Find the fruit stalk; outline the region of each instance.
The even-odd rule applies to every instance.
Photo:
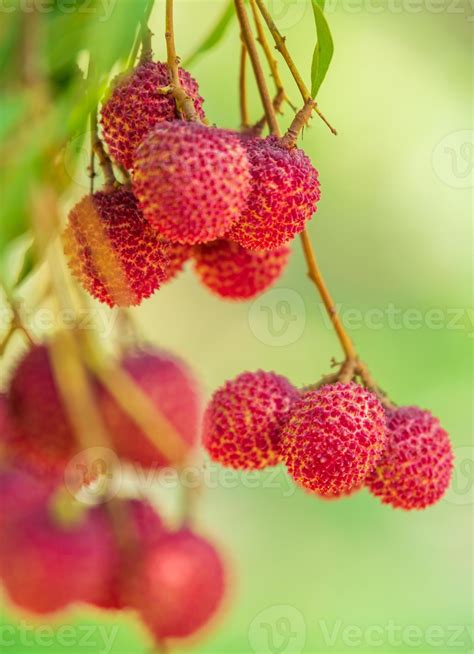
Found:
[[[243,130],[249,127],[249,114],[248,112],[246,74],[247,66],[247,49],[244,42],[242,40],[240,61],[239,80],[239,96],[240,104],[241,126]]]

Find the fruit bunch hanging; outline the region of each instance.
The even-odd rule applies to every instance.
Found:
[[[48,342],[36,343],[21,323],[20,314],[12,298],[14,321],[2,350],[17,327],[30,339],[28,351],[16,362],[0,400],[1,465],[0,488],[4,509],[0,521],[0,577],[13,603],[28,611],[47,616],[79,602],[113,611],[135,610],[159,646],[197,633],[218,612],[228,587],[226,566],[216,548],[194,527],[189,506],[172,526],[148,498],[110,490],[121,469],[155,471],[171,466],[179,470],[201,444],[214,462],[238,470],[256,470],[283,464],[294,482],[317,498],[337,499],[367,488],[384,503],[405,510],[424,509],[441,499],[451,480],[453,456],[449,438],[434,415],[417,407],[398,407],[379,389],[343,327],[323,279],[306,228],[317,209],[321,191],[318,171],[296,141],[315,113],[335,133],[314,99],[332,58],[332,41],[319,2],[314,2],[320,39],[319,58],[313,60],[312,90],[306,86],[263,0],[249,0],[256,30],[252,28],[245,0],[234,0],[241,36],[240,130],[222,129],[207,116],[197,80],[181,66],[175,49],[172,0],[166,0],[166,62],[154,61],[147,23],[151,2],[136,41],[142,44],[139,61],[134,51],[131,67],[119,74],[91,113],[90,192],[72,207],[61,235],[63,254],[73,277],[93,299],[120,310],[138,305],[176,277],[189,261],[202,284],[221,299],[244,301],[264,293],[282,274],[291,256],[290,244],[299,234],[310,278],[321,296],[345,355],[337,370],[302,390],[277,372],[244,372],[217,389],[202,413],[200,387],[187,363],[167,352],[122,342],[113,356],[102,348],[98,340],[75,329],[61,329]],[[63,278],[44,231],[55,190],[50,188],[36,208],[42,219],[33,223],[40,258],[47,263],[58,308],[71,308],[77,288]],[[283,134],[276,116],[288,101],[266,33],[270,34],[302,93],[302,105]],[[251,125],[246,102],[246,61],[250,61],[263,105],[263,117]],[[276,89],[272,99],[253,32],[261,43]],[[96,160],[103,172],[104,186],[95,190]],[[86,505],[81,499],[83,489],[95,490],[94,501]],[[101,448],[105,458],[91,460],[92,449]]]

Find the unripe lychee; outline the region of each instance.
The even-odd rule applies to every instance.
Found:
[[[204,539],[185,529],[163,537],[155,546],[149,549],[135,578],[130,585],[129,592],[130,605],[138,610],[142,618],[157,640],[169,638],[185,638],[200,630],[214,616],[222,601],[225,590],[225,574],[223,564],[214,546]]]
[[[114,536],[113,529],[118,526],[110,523],[111,539],[114,543],[114,550],[111,554],[112,564],[109,568],[112,573],[105,587],[105,594],[95,604],[101,608],[112,610],[120,610],[126,608],[126,597],[124,597],[124,588],[128,583],[128,577],[134,575],[137,564],[141,561],[146,551],[157,544],[160,539],[167,533],[164,525],[159,515],[148,501],[139,499],[135,499],[122,502],[120,516],[122,520],[121,526],[125,526],[122,542]]]
[[[249,250],[275,249],[288,242],[297,234],[301,232],[316,210],[320,195],[318,173],[302,150],[296,148],[289,150],[282,145],[277,137],[271,136],[264,139],[258,138],[245,140],[251,175],[251,189],[246,207],[241,217],[226,236]]]
[[[373,494],[381,499],[382,503],[406,510],[426,508],[439,500],[444,494],[450,483],[453,466],[453,454],[448,434],[441,426],[438,419],[429,412],[416,407],[401,407],[387,412],[387,443],[382,457],[367,477],[367,486]]]
[[[194,247],[195,269],[203,284],[220,297],[238,300],[244,300],[254,297],[267,289],[280,277],[288,262],[291,251],[287,245],[271,251],[252,252],[231,241],[225,240],[218,240],[213,242]]]
[[[174,97],[169,93],[161,93],[160,89],[169,86],[170,78],[167,63],[148,61],[139,65],[131,74],[117,79],[111,95],[102,107],[101,122],[104,138],[114,159],[128,169],[132,168],[135,150],[155,124],[162,121],[171,121],[179,118]],[[203,100],[199,94],[197,82],[188,72],[179,68],[179,79],[186,93],[193,99],[195,108],[200,118],[204,120]]]
[[[162,351],[152,351],[132,354],[125,357],[121,364],[124,370],[148,397],[157,410],[170,424],[176,432],[175,437],[180,438],[189,449],[198,441],[201,412],[200,392],[198,384],[188,366],[180,359]],[[102,391],[100,405],[116,453],[120,457],[148,468],[160,467],[169,464],[161,452],[157,450],[147,437],[130,417],[126,415],[116,402],[106,391]]]
[[[145,216],[163,237],[175,242],[186,244],[202,243],[223,237],[240,217],[247,199],[250,177],[248,159],[243,145],[237,134],[230,131],[185,121],[158,123],[137,149],[134,168],[133,187]]]
[[[203,443],[213,460],[234,469],[260,469],[277,464],[280,460],[279,444],[282,427],[288,419],[293,406],[300,396],[298,390],[284,377],[271,372],[258,371],[242,373],[215,392],[205,412],[203,432]]]
[[[360,385],[351,382],[347,384],[338,383],[306,392],[294,407],[291,416],[283,430],[281,440],[282,458],[295,481],[306,489],[324,496],[338,496],[347,494],[361,485],[382,454],[385,443],[385,416],[383,408],[378,398]]]
[[[145,219],[132,192],[126,188],[117,190],[100,192],[84,197],[70,212],[68,225],[63,236],[65,253],[72,273],[91,295],[110,306],[129,306],[136,305],[149,296],[163,283],[177,274],[191,252],[184,246],[164,241],[153,227]]]
[[[6,443],[7,450],[18,460],[23,462],[32,469],[44,472],[61,473],[65,465],[78,451],[75,434],[63,405],[53,372],[47,346],[40,345],[31,348],[21,360],[13,374],[7,396],[9,412],[12,428]]]
[[[83,515],[80,521],[66,526],[58,523],[45,505],[33,510],[9,526],[4,533],[0,547],[0,567],[3,582],[12,601],[20,607],[34,613],[45,614],[60,610],[75,602],[96,602],[103,594],[110,563],[110,542],[108,532],[98,511],[94,509]]]

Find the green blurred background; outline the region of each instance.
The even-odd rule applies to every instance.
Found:
[[[452,436],[457,458],[453,487],[439,504],[423,512],[405,513],[383,506],[365,491],[339,502],[320,501],[294,488],[282,472],[221,477],[206,488],[197,508],[197,523],[227,552],[233,572],[233,590],[227,610],[207,637],[186,647],[200,653],[315,654],[319,652],[472,652],[473,547],[472,340],[474,332],[472,302],[472,196],[474,157],[472,122],[472,2],[389,1],[328,1],[328,16],[335,43],[334,61],[318,97],[321,108],[340,132],[336,138],[315,117],[301,142],[320,172],[322,199],[310,229],[323,270],[362,357],[395,402],[431,408]],[[187,358],[202,380],[207,394],[241,370],[261,368],[278,371],[298,385],[309,384],[328,371],[331,358],[342,356],[311,283],[307,279],[299,242],[295,240],[291,265],[274,289],[252,303],[232,304],[213,298],[188,271],[135,311],[146,338]],[[190,70],[198,78],[210,121],[226,127],[238,127],[238,32],[234,23],[218,47],[194,62]],[[103,625],[104,633],[95,628],[87,644],[22,644],[16,631],[14,647],[1,643],[0,652],[79,651],[143,654],[152,646],[132,619],[80,611],[60,617],[56,625]],[[271,10],[308,82],[315,31],[309,1],[270,2]],[[223,9],[223,2],[176,2],[177,47],[184,57],[196,47]],[[162,4],[158,3],[151,20],[157,57],[164,58]],[[21,620],[31,619],[4,609],[4,621],[21,630]],[[77,174],[71,203],[84,194],[85,178]],[[297,90],[280,64],[291,99],[299,105]],[[250,89],[253,118],[261,117],[257,93]],[[292,110],[286,109],[281,125],[289,123]],[[110,648],[103,642],[103,633],[111,637]]]

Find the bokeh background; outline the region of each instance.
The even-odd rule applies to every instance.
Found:
[[[186,648],[204,654],[359,652],[472,652],[473,480],[472,346],[474,334],[472,299],[472,198],[474,159],[472,112],[472,31],[474,13],[470,2],[326,0],[335,46],[334,61],[318,97],[321,108],[340,132],[336,138],[315,118],[301,143],[321,173],[322,199],[310,229],[323,271],[360,352],[384,389],[399,404],[415,404],[432,410],[452,436],[457,458],[453,487],[439,504],[423,512],[405,513],[383,506],[365,491],[339,502],[320,501],[294,488],[282,471],[252,475],[221,475],[215,467],[197,507],[196,522],[227,552],[233,571],[233,589],[227,610],[206,638]],[[288,376],[297,386],[310,383],[329,371],[331,357],[341,358],[340,349],[306,273],[298,240],[294,242],[292,263],[275,288],[253,302],[233,305],[212,297],[188,271],[134,311],[146,338],[185,357],[196,370],[208,395],[225,380],[245,369],[270,369]],[[58,624],[95,626],[88,645],[22,644],[19,632],[31,619],[11,610],[3,601],[3,625],[14,625],[15,647],[0,643],[0,651],[18,653],[88,651],[109,654],[146,654],[152,645],[133,620],[78,610],[58,619]],[[199,80],[209,120],[225,127],[238,127],[238,85],[239,35],[234,23],[216,48],[192,62],[191,71]],[[269,6],[308,82],[316,31],[309,1],[272,1]],[[177,47],[184,58],[197,46],[225,6],[223,2],[176,2]],[[164,58],[162,4],[158,3],[151,20],[157,57]],[[81,172],[74,172],[70,203],[78,200],[88,183]],[[297,91],[281,63],[280,67],[292,100],[299,105]],[[254,119],[262,115],[254,86],[249,94]],[[287,107],[281,125],[289,124],[292,111]]]

